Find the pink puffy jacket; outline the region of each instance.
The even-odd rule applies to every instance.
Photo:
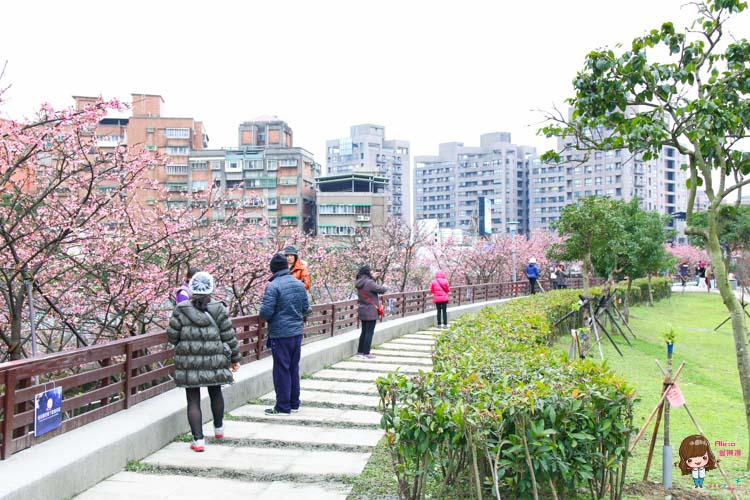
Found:
[[[433,295],[433,303],[439,303],[448,302],[450,298],[449,297],[450,287],[444,272],[440,270],[436,272],[436,279],[432,281],[431,285],[430,290]]]

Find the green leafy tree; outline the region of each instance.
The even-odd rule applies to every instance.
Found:
[[[747,8],[747,3],[739,0],[711,0],[697,4],[698,16],[690,29],[678,32],[670,21],[636,39],[627,47],[616,51],[606,48],[592,51],[585,58],[583,67],[573,80],[574,96],[567,101],[573,110],[568,117],[558,112],[548,114],[549,122],[541,131],[548,137],[559,136],[570,138],[576,148],[607,150],[627,148],[647,161],[659,155],[666,145],[675,148],[688,159],[684,167],[689,173],[686,219],[688,235],[702,237],[712,262],[718,288],[731,318],[737,359],[750,436],[750,364],[748,359],[745,316],[738,300],[730,288],[720,242],[720,226],[722,207],[736,195],[738,201],[742,188],[750,182],[750,154],[739,149],[750,128],[750,41],[734,39],[728,31],[727,22]],[[700,227],[695,224],[694,208],[698,188],[704,192],[708,200],[706,226]],[[549,152],[544,158],[559,161],[559,153]]]
[[[621,206],[623,202],[614,200],[608,197],[591,196],[583,199],[578,203],[566,206],[561,212],[560,219],[553,224],[553,228],[564,238],[564,242],[552,246],[548,253],[550,259],[563,260],[583,260],[583,278],[584,294],[589,296],[590,276],[594,269],[593,256],[598,255],[610,248],[613,241],[620,241],[623,230],[623,219],[621,215]],[[606,270],[599,270],[599,274],[612,275]]]
[[[618,202],[613,207],[612,216],[618,218],[621,231],[611,233],[608,244],[593,255],[594,268],[598,274],[609,276],[611,283],[622,277],[627,279],[625,308],[627,316],[632,279],[644,277],[649,278],[669,264],[669,260],[664,245],[667,237],[666,226],[669,217],[660,215],[656,212],[643,210],[638,199],[635,198],[629,202]]]

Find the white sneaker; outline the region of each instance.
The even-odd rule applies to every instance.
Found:
[[[201,452],[205,451],[205,439],[199,439],[197,440],[193,440],[193,441],[190,447],[193,451],[197,452]]]
[[[224,436],[224,428],[223,426],[221,427],[215,427],[214,430],[214,435],[216,439],[222,439]]]

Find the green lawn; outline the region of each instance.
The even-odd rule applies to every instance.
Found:
[[[750,475],[745,470],[748,453],[748,439],[731,328],[728,323],[717,332],[713,329],[729,315],[718,295],[697,293],[675,293],[671,299],[660,302],[653,307],[636,307],[631,310],[631,326],[638,338],[632,341],[633,348],[628,347],[619,334],[614,337],[624,355],[620,357],[605,337],[603,346],[606,363],[611,369],[623,376],[636,390],[640,399],[635,411],[635,425],[640,429],[658,401],[662,386],[662,376],[654,360],[658,359],[666,368],[666,347],[661,333],[670,323],[677,333],[673,361],[675,371],[684,360],[685,366],[677,382],[691,411],[712,444],[712,449],[732,482],[740,481],[738,491],[743,498],[750,494]],[[670,409],[670,435],[674,461],[679,461],[678,451],[681,439],[697,432],[685,409]],[[628,466],[628,482],[642,481],[654,420],[635,449]],[[650,474],[650,481],[661,482],[663,433],[659,432]],[[692,487],[691,476],[681,476],[679,469],[673,467],[673,482],[675,486]],[[725,483],[718,470],[707,472],[706,484],[721,485]],[[719,456],[722,449],[740,450],[741,456]],[[568,341],[557,344],[556,349],[567,351]],[[724,441],[735,446],[713,446],[714,441]],[[599,359],[598,349],[589,354]],[[727,491],[719,496],[729,497]]]

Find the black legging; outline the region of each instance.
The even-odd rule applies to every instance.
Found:
[[[370,351],[375,327],[376,325],[376,320],[361,320],[361,332],[359,340],[358,349],[358,353],[363,354],[370,354]]]
[[[435,304],[437,312],[437,325],[440,326],[440,324],[447,325],[447,308],[448,302],[437,302]],[[441,322],[441,312],[442,314],[442,323]]]
[[[188,420],[194,440],[204,439],[203,430],[202,414],[200,402],[200,387],[186,388],[187,404],[187,416]],[[221,386],[216,385],[207,387],[211,403],[211,409],[215,428],[223,426],[224,403]]]

